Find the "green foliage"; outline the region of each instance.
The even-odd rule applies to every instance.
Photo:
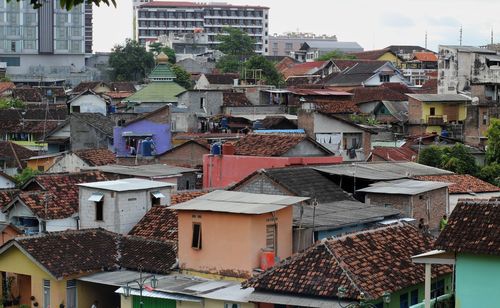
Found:
[[[23,108],[25,107],[25,103],[21,100],[14,98],[4,98],[0,99],[0,110],[2,109],[19,108]]]
[[[370,125],[378,125],[380,124],[378,120],[370,116],[366,116],[362,115],[351,114],[350,116],[350,120],[355,123],[359,124]]]
[[[191,78],[191,75],[183,68],[177,65],[171,65],[171,69],[176,76],[175,82],[176,82],[180,85],[186,89],[190,90],[193,86]]]
[[[9,77],[5,76],[5,77],[0,78],[0,82],[11,82],[11,79]]]
[[[60,6],[62,8],[68,11],[72,9],[74,6],[85,3],[86,2],[96,4],[94,5],[99,6],[102,4],[109,6],[113,5],[114,7],[118,6],[116,4],[116,0],[86,0],[88,1],[82,0],[59,0]],[[30,1],[30,5],[35,9],[37,9],[43,6],[46,1],[44,0],[28,0]],[[7,2],[14,1],[29,1],[27,0],[7,0]]]
[[[487,133],[488,140],[486,154],[486,160],[488,164],[496,163],[500,164],[500,119],[492,118]]]
[[[316,59],[318,61],[327,61],[333,59],[340,59],[353,60],[358,58],[354,55],[352,55],[346,54],[340,51],[334,50],[323,55]]]
[[[168,57],[169,59],[169,63],[174,64],[176,63],[176,56],[175,51],[171,48],[167,46],[162,46],[164,45],[159,42],[154,42],[149,45],[149,48],[152,53],[156,56],[160,54],[160,52],[161,52],[165,53]]]
[[[480,178],[494,185],[499,186],[500,186],[500,163],[495,163],[490,164],[483,167],[480,172],[479,175]]]
[[[245,63],[245,69],[258,69],[262,70],[262,76],[264,80],[267,85],[273,85],[277,87],[284,85],[284,79],[282,75],[276,69],[272,62],[268,60],[263,56],[259,55],[255,55],[248,59]]]
[[[423,164],[429,166],[440,168],[442,164],[442,148],[434,145],[433,145],[421,150],[420,151],[418,159],[418,163]]]
[[[216,64],[217,69],[221,71],[223,73],[239,73],[241,70],[242,63],[238,58],[238,57],[230,55],[225,55],[218,60]]]
[[[239,29],[230,27],[225,27],[223,30],[225,34],[221,34],[217,35],[216,40],[220,42],[217,47],[217,49],[226,55],[234,56],[241,60],[249,57],[255,54],[255,49],[254,40],[245,32]]]
[[[124,45],[116,45],[112,51],[109,60],[109,64],[112,69],[112,79],[118,81],[140,81],[145,78],[147,73],[151,71],[155,64],[153,53],[149,52],[135,40],[127,39]]]
[[[33,177],[41,173],[37,170],[34,170],[30,168],[24,168],[21,173],[13,177],[18,185],[18,186],[22,186],[24,184]]]

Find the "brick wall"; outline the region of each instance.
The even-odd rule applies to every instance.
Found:
[[[409,123],[414,124],[420,124],[420,120],[422,119],[422,102],[413,98],[409,98],[408,103],[409,103],[408,112]]]
[[[283,195],[293,195],[286,191],[267,177],[260,174],[258,174],[237,186],[234,190],[237,191],[252,193],[260,194]]]
[[[299,129],[304,129],[307,135],[308,136],[316,141],[314,131],[314,114],[315,113],[302,110],[301,109],[298,113],[297,125]]]
[[[203,155],[209,154],[209,150],[206,148],[194,143],[190,143],[178,147],[163,155],[157,157],[157,161],[160,163],[168,164],[187,167],[194,168],[201,167],[203,164]]]
[[[431,230],[434,229],[438,229],[441,217],[446,214],[447,210],[448,196],[448,190],[446,187],[413,196],[401,195],[379,194],[367,193],[365,197],[365,202],[375,205],[381,206],[390,205],[399,210],[405,216],[414,218],[418,221],[420,218],[424,218],[425,222],[429,224]],[[430,202],[429,212],[427,212],[427,202]]]
[[[365,157],[368,157],[371,152],[371,133],[365,131],[365,132],[362,133],[363,143],[363,148]]]

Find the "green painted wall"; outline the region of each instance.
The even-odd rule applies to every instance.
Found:
[[[459,254],[456,259],[456,308],[466,308],[470,307],[479,308],[500,307],[500,256],[481,256],[465,254]]]
[[[144,308],[176,308],[176,301],[174,300],[164,299],[145,297],[143,297],[143,300]],[[138,296],[133,296],[133,308],[141,308],[140,305],[140,297]]]

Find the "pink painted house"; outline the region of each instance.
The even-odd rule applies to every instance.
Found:
[[[299,197],[255,194],[231,191],[215,191],[183,203],[172,206],[171,209],[177,210],[178,216],[178,248],[179,266],[183,271],[205,273],[231,277],[244,278],[251,277],[255,269],[260,268],[265,265],[262,261],[264,257],[274,256],[274,260],[282,260],[292,255],[292,234],[293,212],[292,205],[308,200],[309,198]]]

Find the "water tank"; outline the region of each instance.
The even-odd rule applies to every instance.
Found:
[[[265,271],[266,270],[273,267],[275,263],[275,255],[274,251],[270,250],[263,250],[261,253],[260,264],[260,268]]]
[[[142,147],[141,150],[143,156],[152,156],[153,144],[152,140],[144,140],[143,142],[142,140],[141,147]]]
[[[214,155],[221,155],[221,144],[219,143],[213,143],[211,146],[211,154]]]
[[[262,121],[258,120],[256,120],[253,124],[252,128],[254,129],[252,130],[257,130],[265,128],[263,126],[263,125]]]
[[[235,146],[231,143],[227,142],[222,145],[222,154],[225,155],[234,155],[235,153]]]
[[[220,124],[222,128],[228,128],[228,119],[225,117],[224,116],[221,120]]]
[[[444,137],[449,137],[449,132],[445,129],[444,128],[441,132],[441,136]]]

